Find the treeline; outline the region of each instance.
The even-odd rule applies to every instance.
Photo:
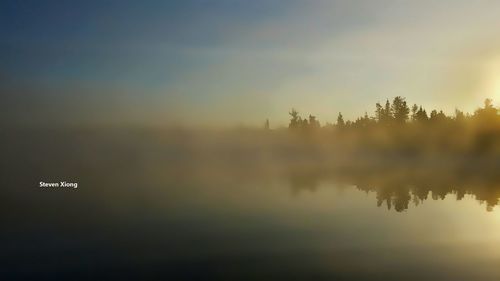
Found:
[[[421,106],[415,104],[410,107],[405,98],[398,96],[391,101],[386,100],[385,104],[376,103],[374,113],[371,117],[367,112],[353,121],[349,120],[345,120],[341,112],[339,114],[335,123],[326,123],[322,127],[319,120],[314,115],[309,115],[308,118],[302,118],[297,110],[293,109],[289,112],[291,117],[288,128],[294,131],[301,131],[308,132],[323,128],[347,129],[377,127],[391,127],[398,130],[403,125],[417,124],[420,125],[453,125],[453,123],[472,123],[480,127],[500,127],[500,117],[498,108],[494,107],[491,99],[486,99],[483,107],[479,108],[472,114],[456,109],[454,115],[450,116],[441,111],[434,110],[428,111]]]
[[[500,160],[500,110],[494,106],[491,99],[486,99],[483,106],[479,107],[472,113],[465,113],[457,108],[454,114],[448,115],[441,110],[428,110],[417,104],[409,105],[404,97],[397,96],[392,101],[386,100],[385,104],[377,103],[372,115],[366,113],[353,121],[344,119],[343,114],[339,113],[336,122],[321,124],[316,116],[310,115],[306,118],[302,118],[298,111],[293,108],[289,114],[291,118],[287,130],[298,136],[304,137],[310,144],[319,143],[323,145],[329,144],[330,149],[336,149],[336,155],[344,153],[347,159],[353,155],[362,156],[367,159],[366,154],[375,159],[404,158],[406,162],[413,157],[419,157],[425,155],[440,157],[445,154],[449,156],[475,156],[489,154]]]

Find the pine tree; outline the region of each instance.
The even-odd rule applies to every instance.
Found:
[[[337,124],[336,124],[338,128],[343,128],[345,127],[345,123],[342,115],[339,111],[339,114],[337,118]]]
[[[302,125],[302,120],[297,110],[293,109],[289,113],[291,117],[289,125],[289,128],[293,130],[299,129]]]
[[[398,96],[394,98],[394,99],[391,107],[395,121],[399,123],[404,123],[408,120],[408,116],[410,111],[409,107],[408,107],[405,99],[399,96]]]

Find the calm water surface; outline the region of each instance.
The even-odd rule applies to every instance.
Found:
[[[114,158],[112,166],[78,154],[87,161],[73,161],[69,148],[61,165],[45,162],[44,157],[29,162],[11,159],[9,166],[18,171],[22,167],[31,167],[26,176],[6,176],[5,202],[2,207],[2,264],[0,272],[6,279],[54,280],[60,278],[79,279],[182,280],[500,280],[500,212],[495,206],[499,196],[494,183],[480,183],[462,188],[452,181],[433,178],[439,183],[412,185],[384,184],[391,173],[371,175],[370,179],[346,179],[335,181],[335,175],[326,179],[303,176],[262,176],[232,177],[230,171],[222,172],[220,177],[205,177],[191,178],[189,173],[180,176],[181,170],[170,173],[156,164],[149,166],[140,161],[132,167]],[[40,189],[37,185],[41,178],[48,182],[60,178],[62,167],[70,165],[63,171],[64,178],[79,181],[78,189]]]

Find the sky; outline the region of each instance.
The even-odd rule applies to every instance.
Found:
[[[334,1],[293,0],[287,1],[198,0],[166,1],[67,1],[0,1],[0,106],[2,123],[15,126],[104,125],[159,125],[216,126],[263,125],[267,117],[273,127],[286,125],[290,109],[295,108],[305,116],[311,113],[324,123],[334,121],[339,112],[349,119],[366,113],[373,114],[375,103],[398,95],[406,97],[408,102],[452,112],[456,107],[472,112],[487,97],[493,98],[495,104],[500,105],[500,43],[497,35],[500,25],[500,1],[443,0],[439,1],[372,0]]]

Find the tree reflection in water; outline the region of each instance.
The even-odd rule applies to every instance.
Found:
[[[464,169],[445,169],[406,167],[387,167],[383,169],[342,169],[328,172],[323,169],[291,170],[289,174],[290,185],[293,192],[297,193],[305,190],[315,192],[319,184],[323,182],[346,185],[352,185],[362,191],[375,193],[378,207],[385,206],[390,210],[401,212],[407,210],[411,205],[417,206],[428,199],[442,200],[448,195],[453,195],[458,200],[462,200],[465,195],[471,195],[482,204],[486,204],[486,211],[492,211],[495,206],[499,204],[500,192],[500,177],[495,171],[469,172]]]

